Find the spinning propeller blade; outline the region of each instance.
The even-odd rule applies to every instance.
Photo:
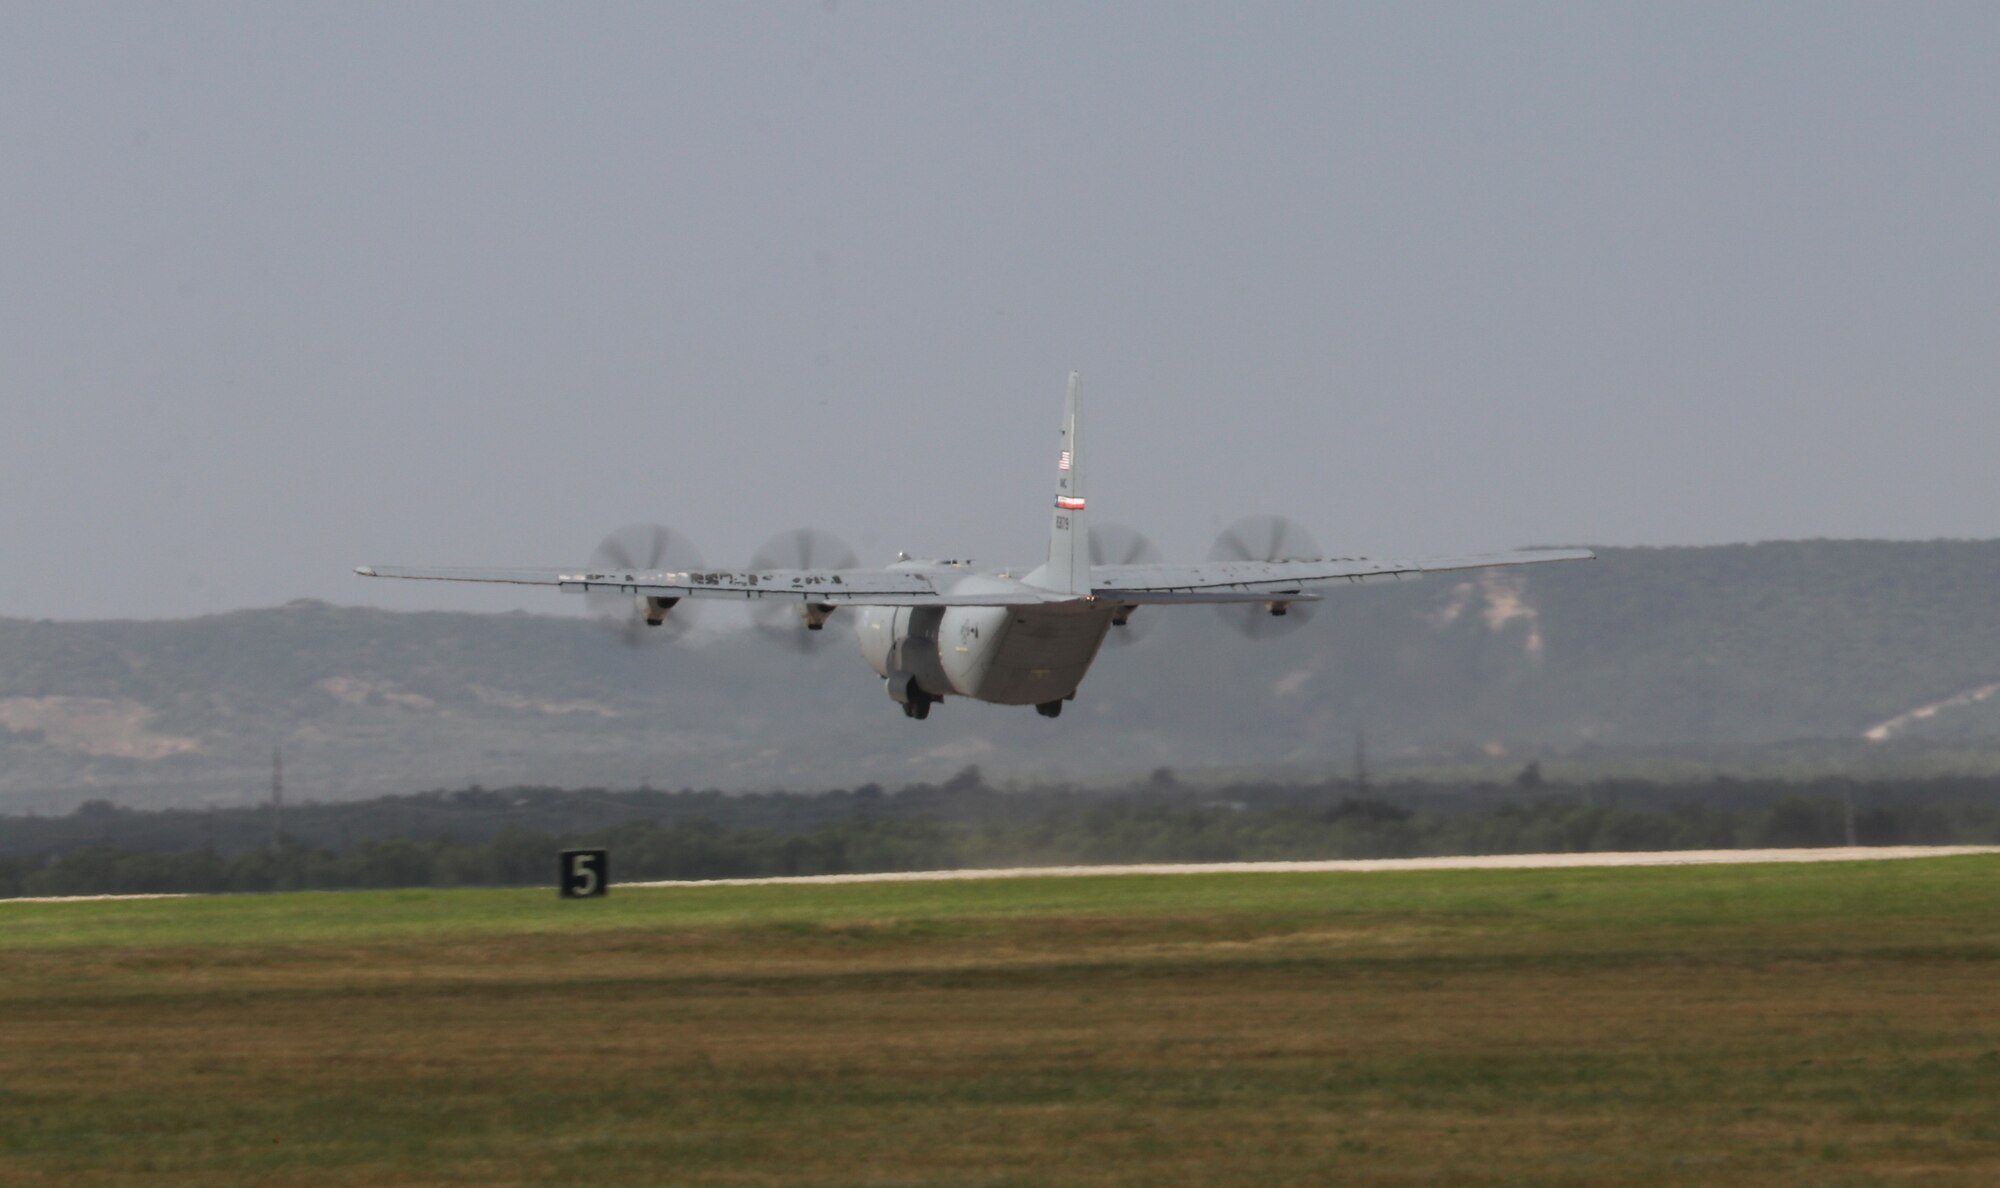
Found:
[[[1251,515],[1237,521],[1219,536],[1210,551],[1210,560],[1256,562],[1323,559],[1324,554],[1309,532],[1295,521],[1276,515]],[[1307,623],[1316,611],[1317,602],[1289,602],[1276,597],[1269,603],[1224,604],[1217,608],[1227,622],[1249,638],[1270,638],[1290,633]]]
[[[1122,524],[1092,524],[1088,537],[1091,565],[1131,565],[1159,563],[1163,556],[1152,541],[1135,529]],[[1114,630],[1106,637],[1120,647],[1138,642],[1148,634],[1152,620],[1146,617],[1135,623],[1129,620],[1135,609],[1127,605],[1113,616]]]
[[[751,567],[755,571],[821,569],[849,569],[859,567],[855,552],[836,535],[817,529],[799,528],[773,536],[752,556]],[[820,629],[834,608],[829,605],[766,599],[751,604],[752,620],[759,631],[771,639],[788,644],[800,652],[818,651],[829,637]]]
[[[703,563],[699,554],[687,539],[658,524],[634,523],[614,531],[599,544],[591,557],[592,570],[628,574],[637,579],[648,573],[701,570]],[[592,616],[617,634],[629,646],[637,646],[649,639],[677,637],[689,627],[688,608],[682,606],[669,616],[666,612],[672,605],[658,606],[646,597],[612,588],[593,587],[585,592],[586,606]]]

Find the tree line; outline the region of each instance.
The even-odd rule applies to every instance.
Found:
[[[1344,783],[1183,788],[1167,772],[1129,789],[994,791],[970,768],[954,781],[888,792],[871,786],[816,795],[637,792],[462,791],[323,808],[325,820],[298,814],[311,831],[247,834],[236,826],[260,821],[253,809],[224,827],[213,815],[142,813],[94,804],[64,818],[12,818],[0,824],[0,896],[412,887],[550,885],[559,849],[581,846],[608,848],[614,880],[701,879],[1039,865],[1405,857],[1462,854],[1824,846],[1845,844],[2000,844],[2000,782],[1801,782],[1546,786],[1533,772],[1509,786],[1394,785],[1375,790]],[[56,845],[22,845],[35,822],[62,825]],[[363,833],[359,821],[412,821],[418,826]]]

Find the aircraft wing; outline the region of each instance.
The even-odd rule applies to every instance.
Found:
[[[1595,559],[1589,549],[1547,549],[1397,561],[1345,558],[1305,561],[1216,561],[1192,564],[1097,565],[1091,568],[1093,595],[1100,599],[1139,604],[1265,602],[1288,596],[1290,601],[1317,600],[1318,591],[1331,586],[1414,579],[1426,573],[1563,561]]]
[[[633,595],[670,599],[778,600],[828,605],[860,604],[888,606],[1012,605],[1062,601],[1071,596],[1015,585],[1003,592],[959,593],[939,586],[929,571],[898,569],[709,570],[684,572],[423,567],[361,566],[354,571],[361,576],[398,579],[489,583],[553,587],[578,594],[591,589],[609,589]]]

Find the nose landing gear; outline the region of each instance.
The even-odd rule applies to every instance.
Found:
[[[1036,704],[1035,708],[1040,715],[1052,719],[1057,717],[1061,714],[1064,702],[1061,698],[1050,701]]]

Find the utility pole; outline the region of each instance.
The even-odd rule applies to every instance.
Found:
[[[271,838],[271,851],[275,857],[280,851],[283,784],[282,747],[274,747],[271,786],[272,833]]]
[[[1843,799],[1843,811],[1846,847],[1852,848],[1858,846],[1855,821],[1853,783],[1852,779],[1842,779]]]
[[[1368,790],[1368,778],[1365,730],[1357,725],[1354,740],[1353,765],[1353,781],[1357,794]]]

